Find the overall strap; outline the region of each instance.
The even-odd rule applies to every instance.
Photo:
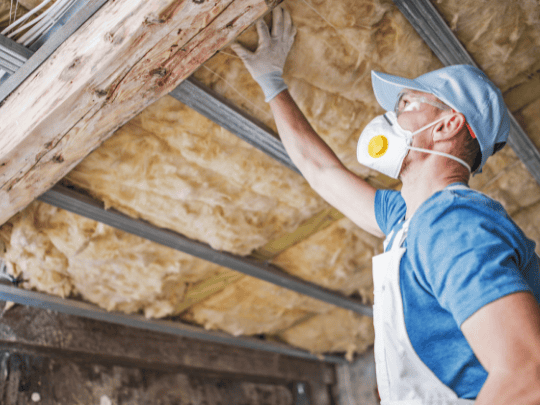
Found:
[[[412,218],[408,218],[410,219],[405,220],[399,233],[397,234],[393,244],[392,248],[401,248],[407,236],[410,222]]]

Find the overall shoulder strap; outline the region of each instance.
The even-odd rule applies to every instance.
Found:
[[[410,222],[412,218],[410,218],[406,220],[405,219],[401,229],[396,236],[392,248],[401,248],[403,245],[407,236]]]

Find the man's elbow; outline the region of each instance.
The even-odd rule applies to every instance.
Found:
[[[329,181],[331,181],[331,173],[332,169],[328,167],[319,164],[312,162],[306,166],[302,172],[306,180],[314,191],[320,195],[324,195],[326,190],[328,189]]]
[[[531,405],[540,405],[540,362],[532,360],[518,369],[497,370],[493,370],[489,372],[488,378],[476,402],[479,405],[508,404]]]

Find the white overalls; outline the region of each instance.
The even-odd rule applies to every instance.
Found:
[[[373,257],[374,301],[375,350],[377,384],[383,405],[443,405],[474,404],[472,400],[459,399],[454,391],[441,382],[437,377],[422,361],[413,348],[406,330],[402,298],[400,286],[400,261],[406,250],[403,246],[408,230],[410,218],[404,222],[402,229],[398,231],[388,252]],[[385,250],[393,235],[392,231],[386,239],[384,244]],[[447,189],[460,189],[468,187],[459,185]]]

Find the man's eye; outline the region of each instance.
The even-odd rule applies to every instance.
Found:
[[[404,108],[408,105],[408,101],[403,99],[402,98],[399,108],[400,113],[402,111],[403,111]]]

